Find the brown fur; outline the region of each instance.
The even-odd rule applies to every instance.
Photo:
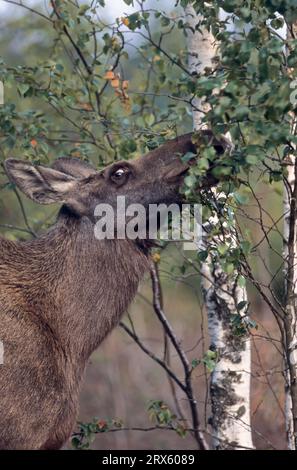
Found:
[[[79,387],[88,358],[117,323],[135,295],[140,281],[148,267],[148,253],[135,242],[128,240],[96,240],[93,233],[94,224],[93,209],[98,202],[108,202],[113,205],[117,194],[127,195],[127,203],[138,202],[146,205],[153,202],[174,202],[179,199],[178,190],[182,180],[182,173],[186,167],[181,163],[179,155],[194,150],[190,134],[168,143],[144,157],[127,163],[115,163],[99,173],[89,166],[75,159],[59,159],[54,165],[54,170],[43,167],[33,167],[29,163],[10,160],[5,164],[8,175],[27,196],[40,203],[61,202],[63,206],[55,226],[46,233],[31,241],[15,243],[0,237],[0,337],[4,345],[4,364],[0,366],[0,449],[56,449],[61,447],[69,437],[74,427],[78,408]],[[124,184],[113,184],[110,180],[110,173],[120,165],[128,165],[132,174]]]

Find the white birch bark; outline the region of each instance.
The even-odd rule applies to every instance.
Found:
[[[210,255],[204,264],[202,270],[202,282],[208,317],[208,325],[211,349],[217,352],[217,363],[211,376],[210,393],[212,411],[211,422],[213,430],[213,445],[215,449],[228,449],[253,448],[250,420],[250,403],[251,351],[250,340],[248,336],[234,336],[231,325],[231,315],[238,315],[237,306],[239,302],[247,300],[246,289],[238,286],[237,282],[238,276],[236,272],[231,275],[225,273],[213,255]],[[187,30],[188,38],[189,68],[191,73],[203,73],[205,67],[213,68],[212,59],[216,54],[216,45],[212,34],[205,30],[193,33]],[[225,225],[221,234],[214,237],[208,234],[209,230],[219,222],[217,216],[213,216],[203,228],[203,246],[209,250],[213,245],[215,253],[216,246],[227,241],[231,249],[236,243],[235,230]],[[193,7],[188,5],[185,12],[188,24],[195,30],[196,24],[201,20],[201,16],[196,14]],[[204,114],[193,109],[193,123],[195,131],[205,126],[200,122]],[[213,190],[214,198],[228,197]],[[193,105],[199,109],[203,106],[198,98]],[[243,309],[240,314],[245,314]]]
[[[287,177],[284,189],[284,259],[285,296],[286,302],[285,307],[284,330],[285,346],[285,367],[286,371],[285,402],[286,429],[288,446],[290,450],[297,450],[297,218],[296,214],[297,206],[297,160],[295,155],[292,154],[287,157]],[[296,118],[292,114],[292,133],[296,132]],[[285,30],[285,35],[290,39],[290,33]],[[294,27],[297,33],[297,24]]]
[[[285,392],[285,405],[286,427],[288,446],[290,450],[296,450],[296,443],[294,437],[294,431],[293,408],[291,383],[295,375],[295,382],[296,380],[297,352],[297,335],[296,328],[297,320],[296,316],[297,308],[296,302],[297,292],[297,273],[296,230],[291,227],[292,222],[296,224],[296,220],[291,217],[292,199],[296,193],[295,189],[296,181],[295,175],[296,157],[291,154],[288,158],[288,170],[287,183],[284,188],[284,258],[285,262],[284,267],[284,272],[286,287],[286,307],[285,305],[286,315],[289,319],[285,326],[288,330],[284,336],[287,338],[285,346],[286,350],[285,355],[286,381]],[[290,269],[291,264],[292,276],[291,282],[288,279],[288,272]],[[294,232],[291,239],[290,233]]]

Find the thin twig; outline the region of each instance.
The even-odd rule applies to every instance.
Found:
[[[153,293],[153,304],[156,315],[163,326],[179,357],[183,366],[185,375],[185,390],[190,406],[193,424],[195,438],[200,448],[200,449],[207,450],[208,446],[203,434],[200,429],[200,426],[198,414],[197,403],[193,393],[191,375],[192,369],[185,353],[181,347],[179,342],[161,307],[160,300],[160,282],[156,263],[152,262],[150,268]]]
[[[128,334],[138,345],[144,352],[162,367],[167,373],[177,384],[184,392],[186,392],[186,388],[185,386],[169,368],[166,363],[159,358],[147,348],[146,347],[141,341],[137,335],[122,322],[119,323],[120,327],[124,329]]]

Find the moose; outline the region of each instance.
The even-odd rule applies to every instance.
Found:
[[[89,164],[77,158],[64,157],[57,159],[51,167],[35,166],[27,161],[9,159],[4,162],[4,168],[11,182],[32,200],[40,204],[61,203],[56,224],[46,232],[31,240],[15,242],[0,237],[0,338],[4,346],[4,362],[0,366],[0,449],[60,449],[71,435],[77,417],[80,385],[90,355],[117,324],[135,295],[140,281],[149,268],[150,256],[149,240],[109,239],[98,240],[94,236],[94,207],[101,202],[108,202],[114,206],[117,195],[125,195],[129,203],[140,203],[146,206],[151,203],[175,203],[181,200],[180,188],[191,163],[182,162],[181,156],[187,152],[197,153],[197,145],[192,143],[192,134],[187,134],[166,142],[146,155],[130,161],[117,161],[98,172]],[[209,144],[214,146],[219,154],[225,151],[225,142],[216,140],[210,131],[201,131]]]

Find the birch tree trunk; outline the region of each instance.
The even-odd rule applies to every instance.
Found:
[[[295,155],[292,154],[287,157],[287,178],[285,182],[284,193],[284,246],[285,306],[284,329],[285,349],[286,393],[285,413],[286,417],[286,427],[288,446],[290,450],[297,450],[297,239],[297,213],[297,160]],[[296,119],[292,113],[292,134],[296,133]],[[297,25],[293,25],[293,31],[297,33]],[[292,39],[288,30],[287,34],[288,39]]]
[[[286,294],[286,303],[285,307],[286,315],[284,320],[285,354],[286,386],[286,404],[285,408],[287,440],[289,449],[296,450],[297,446],[296,437],[296,387],[297,379],[296,375],[297,357],[297,333],[296,328],[297,320],[296,316],[297,308],[297,264],[296,241],[296,199],[297,195],[296,160],[296,156],[290,155],[288,159],[288,173],[287,182],[284,189],[284,211],[285,215],[284,222],[284,250]]]
[[[215,449],[230,449],[253,448],[250,420],[250,409],[251,345],[248,335],[235,336],[231,321],[232,315],[246,315],[245,309],[238,311],[237,305],[247,300],[246,288],[238,286],[238,273],[226,274],[223,270],[216,256],[218,245],[228,243],[230,249],[237,245],[236,235],[234,225],[223,224],[220,235],[211,236],[212,228],[218,225],[218,217],[215,213],[203,228],[203,246],[210,253],[202,268],[202,282],[208,317],[208,327],[210,339],[210,348],[217,354],[217,362],[214,370],[211,375],[210,392],[212,415],[210,420],[213,430],[213,445]],[[217,54],[215,41],[211,33],[204,29],[200,32],[196,31],[195,27],[202,17],[196,13],[192,5],[188,5],[185,11],[187,22],[194,32],[188,31],[189,70],[193,75],[203,73],[204,69],[213,67],[212,58]],[[193,117],[194,131],[204,127],[201,121],[203,114],[199,111],[193,110]],[[229,196],[217,193],[214,188],[212,192],[214,200],[224,198],[227,206]],[[198,99],[193,103],[196,108],[206,110],[202,103]]]

